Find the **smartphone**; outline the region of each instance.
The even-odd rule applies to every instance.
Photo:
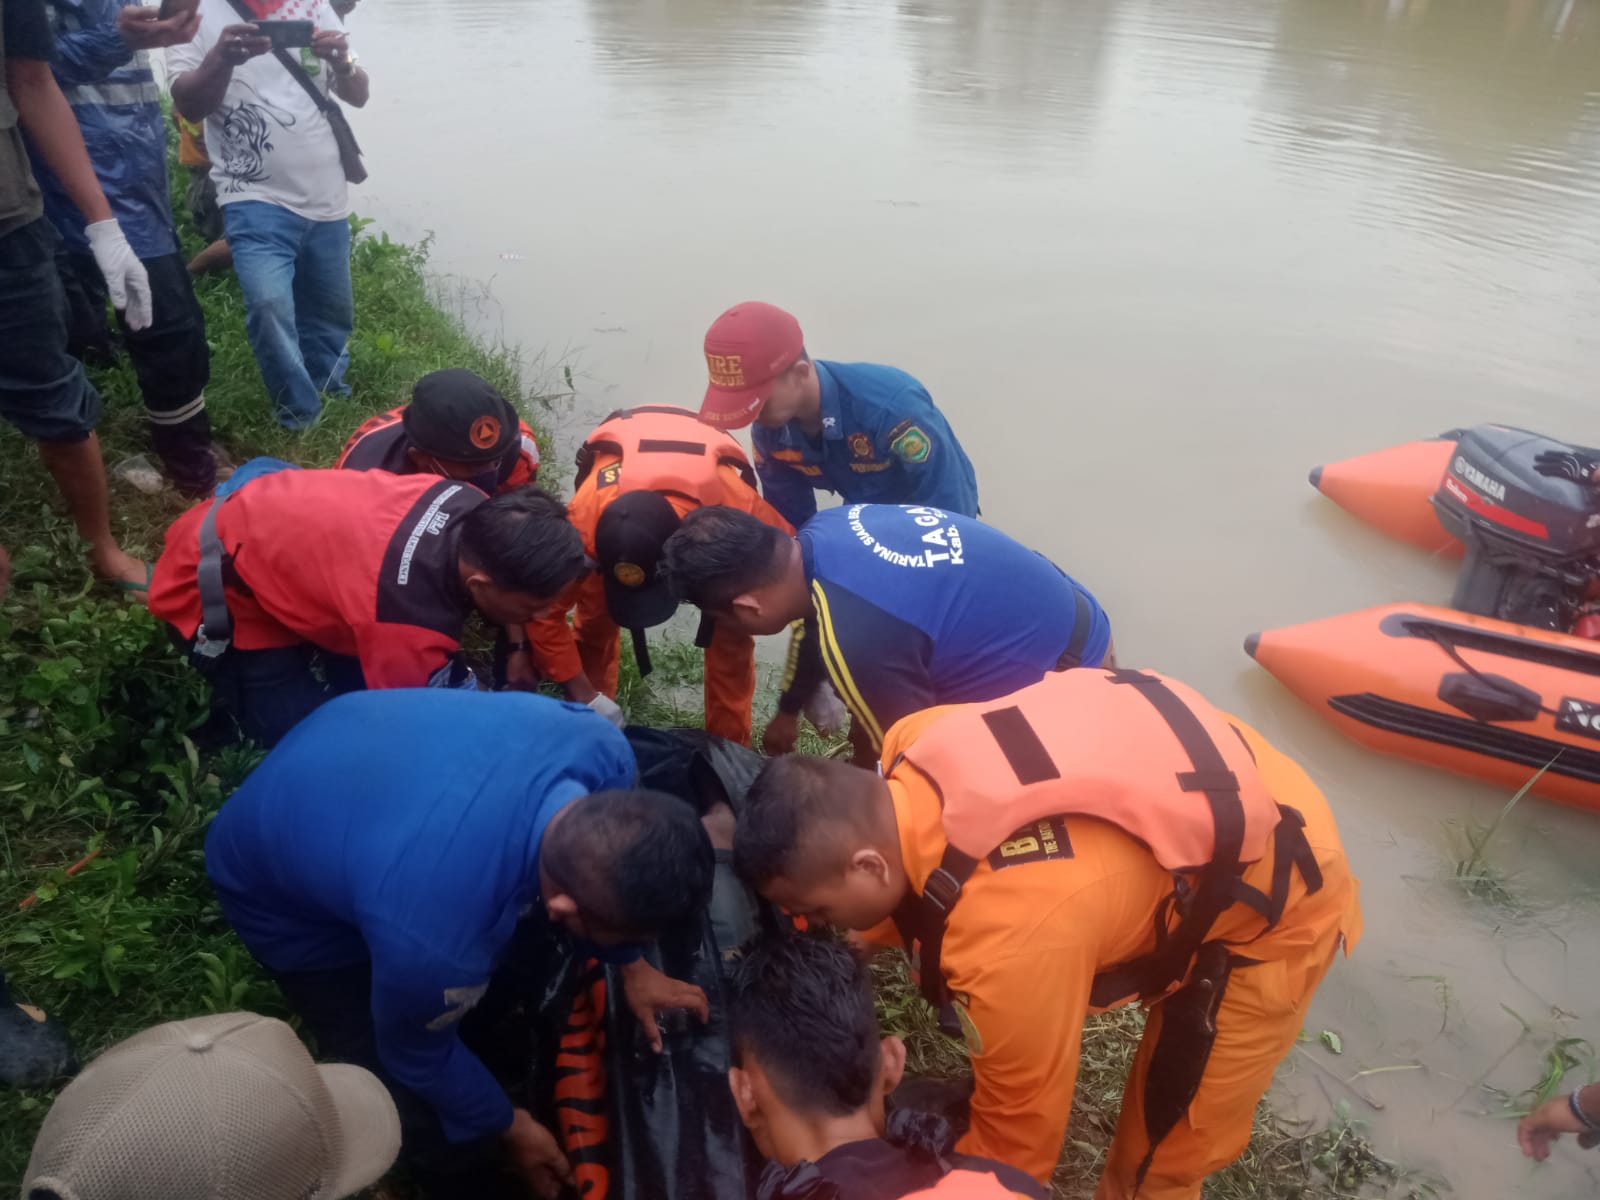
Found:
[[[158,16],[163,21],[183,12],[192,11],[198,7],[198,0],[161,0]]]
[[[272,41],[273,49],[284,49],[310,47],[314,30],[314,22],[310,20],[294,19],[274,19],[254,21],[255,26]]]

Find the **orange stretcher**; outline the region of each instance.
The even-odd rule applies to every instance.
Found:
[[[1533,791],[1571,806],[1600,811],[1600,642],[1517,625],[1425,604],[1393,604],[1251,635],[1244,644],[1247,653],[1350,738],[1373,749],[1490,781],[1514,791],[1545,767]]]
[[[1431,553],[1460,558],[1464,550],[1460,542],[1441,526],[1431,501],[1443,478],[1461,431],[1452,429],[1437,438],[1406,443],[1313,468],[1309,477],[1312,485],[1346,511],[1389,536]]]

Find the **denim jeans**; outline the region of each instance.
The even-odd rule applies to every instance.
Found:
[[[277,205],[256,201],[238,201],[224,206],[224,226],[246,303],[246,330],[279,422],[289,428],[305,428],[321,413],[321,393],[345,393],[343,377],[348,364],[347,343],[354,323],[350,272],[350,230],[347,220],[311,221]]]

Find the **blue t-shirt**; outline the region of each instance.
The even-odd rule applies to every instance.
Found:
[[[817,512],[815,490],[835,491],[846,503],[925,504],[968,517],[978,515],[978,496],[974,469],[946,420],[922,385],[908,373],[886,365],[814,362],[819,384],[822,426],[821,437],[814,442],[795,421],[779,428],[753,427],[752,438],[763,496],[797,529]]]
[[[1035,682],[1060,665],[1081,613],[1089,623],[1077,658],[1082,666],[1099,666],[1110,644],[1110,622],[1093,596],[1044,557],[981,521],[927,506],[851,505],[820,512],[798,532],[816,617],[818,650],[839,696],[880,746],[884,731],[901,718],[935,705],[994,700]]]
[[[372,1009],[380,1060],[397,1081],[431,1102],[452,1142],[502,1132],[511,1122],[512,1104],[486,1067],[460,1041],[457,1022],[482,996],[519,919],[538,901],[538,855],[544,829],[560,807],[589,792],[630,786],[635,760],[624,735],[588,708],[530,695],[397,688],[353,693],[327,703],[295,728],[222,807],[206,839],[207,868],[228,919],[254,956],[276,972],[319,970],[372,962]]]

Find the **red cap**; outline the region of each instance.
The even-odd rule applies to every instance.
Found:
[[[805,348],[800,325],[790,313],[763,302],[746,302],[729,309],[711,325],[703,345],[711,378],[699,416],[702,421],[723,429],[737,429],[752,423],[766,399],[771,381],[798,361]]]

